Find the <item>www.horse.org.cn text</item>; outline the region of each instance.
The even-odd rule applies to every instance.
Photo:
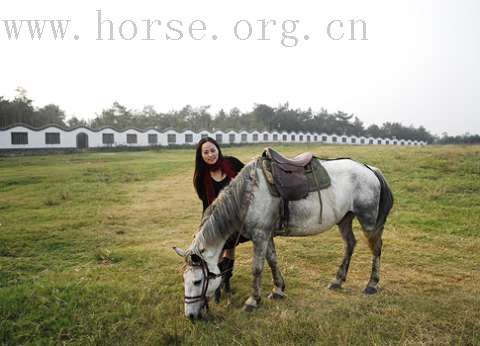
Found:
[[[316,32],[308,32],[300,19],[280,19],[276,18],[248,19],[233,20],[231,24],[221,28],[201,19],[186,20],[178,19],[115,19],[104,14],[101,10],[96,10],[95,37],[91,35],[86,39],[93,39],[97,41],[181,41],[210,41],[235,40],[240,42],[255,41],[277,42],[282,46],[288,48],[296,47],[309,41],[316,41],[323,39],[338,41],[342,40],[357,41],[367,41],[367,22],[361,19],[333,19],[320,25],[316,24]],[[83,37],[79,31],[77,23],[69,19],[0,19],[3,23],[3,30],[0,30],[0,40],[14,41],[27,40],[74,40],[79,41]]]

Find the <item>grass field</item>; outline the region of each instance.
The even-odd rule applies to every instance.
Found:
[[[287,283],[287,300],[271,301],[265,298],[272,286],[270,272],[264,271],[262,307],[250,314],[240,310],[251,286],[251,244],[242,244],[238,250],[233,284],[235,291],[231,298],[212,305],[208,321],[192,323],[183,316],[182,260],[171,250],[172,246],[188,247],[200,219],[201,207],[192,186],[194,151],[185,149],[124,153],[106,153],[0,158],[0,345],[30,344],[121,345],[145,344],[272,345],[367,345],[480,345],[480,147],[457,146],[413,148],[325,146],[277,147],[290,156],[308,149],[323,157],[349,157],[380,167],[391,184],[396,201],[385,230],[379,295],[366,297],[361,293],[370,275],[371,258],[367,245],[360,240],[353,257],[347,282],[339,293],[326,289],[343,257],[343,244],[337,229],[310,238],[276,238],[279,262]],[[246,161],[261,152],[262,146],[224,148],[225,153]],[[361,232],[356,232],[357,239],[362,240]]]

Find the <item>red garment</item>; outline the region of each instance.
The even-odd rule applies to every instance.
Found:
[[[220,159],[213,165],[207,165],[208,169],[204,176],[204,183],[206,190],[207,199],[209,205],[215,200],[217,196],[215,192],[213,184],[213,180],[210,175],[210,172],[216,170],[220,168],[231,180],[238,174],[233,168],[231,164],[228,160]]]

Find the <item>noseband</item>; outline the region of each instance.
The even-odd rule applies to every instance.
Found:
[[[218,278],[223,276],[227,271],[232,270],[230,269],[225,271],[218,274],[213,273],[209,271],[208,266],[205,260],[200,257],[200,264],[192,264],[193,267],[201,267],[203,276],[202,285],[202,291],[200,295],[194,296],[184,296],[184,300],[185,304],[190,304],[198,302],[203,300],[203,304],[201,308],[205,307],[208,311],[208,297],[206,296],[209,284],[209,280]]]

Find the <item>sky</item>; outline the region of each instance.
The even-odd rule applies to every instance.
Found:
[[[195,107],[209,105],[212,112],[236,107],[249,112],[258,102],[274,106],[288,102],[292,108],[335,111],[341,110],[359,117],[366,125],[399,122],[404,125],[423,126],[434,134],[480,134],[480,99],[479,95],[480,27],[477,22],[480,6],[479,0],[325,1],[163,1],[100,1],[82,2],[17,0],[0,3],[0,95],[12,99],[18,86],[25,88],[37,107],[52,103],[59,105],[68,116],[90,119],[117,101],[131,109],[138,110],[152,104],[158,112],[179,109],[188,104]],[[32,39],[26,20],[69,20],[64,39],[54,39],[48,21],[41,39]],[[8,34],[14,19],[19,26],[24,19],[18,38]],[[355,40],[351,39],[351,20],[355,21]],[[113,37],[110,41],[110,21]]]

